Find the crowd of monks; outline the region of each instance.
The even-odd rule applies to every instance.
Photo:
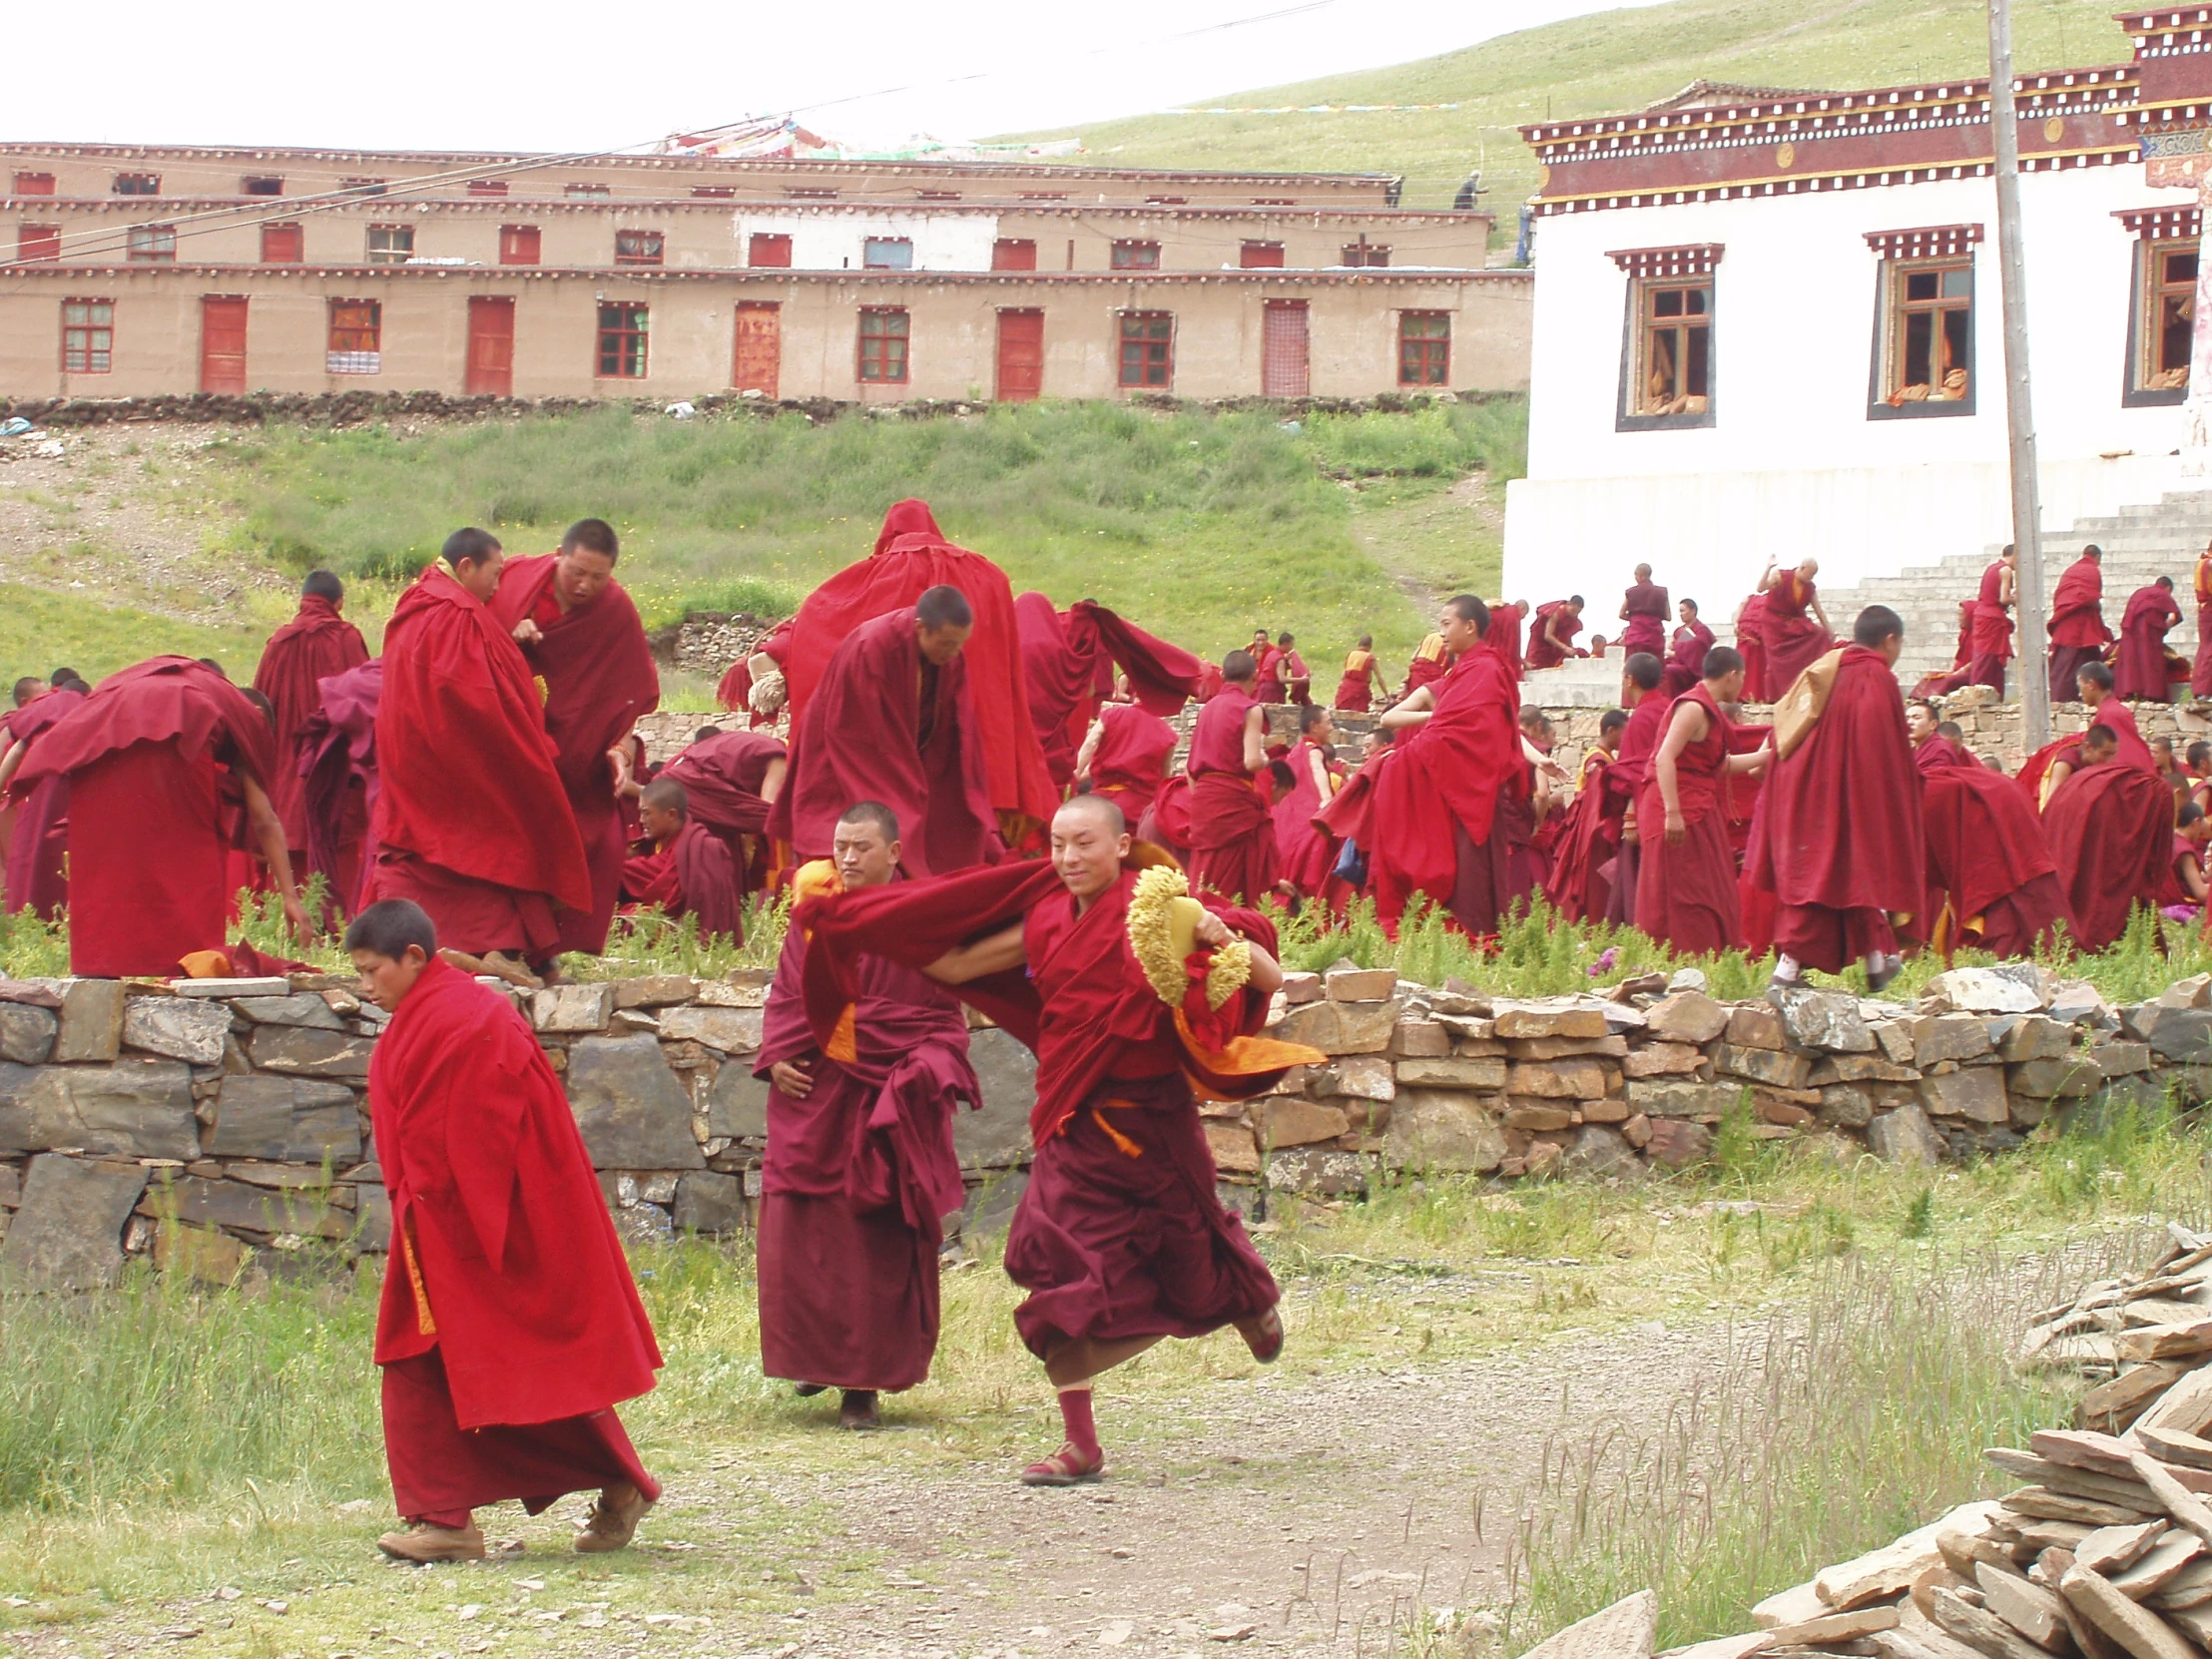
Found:
[[[618,930],[684,917],[705,936],[739,937],[760,894],[793,902],[753,1070],[770,1088],[757,1255],[764,1368],[861,1429],[930,1371],[943,1219],[964,1202],[950,1125],[978,1100],[966,1010],[980,1011],[1036,1051],[1035,1155],[1004,1255],[1026,1297],[1014,1322],[1059,1401],[1064,1441],[1020,1478],[1060,1486],[1103,1474],[1092,1380],[1158,1342],[1232,1328],[1263,1363],[1284,1346],[1276,1283],[1217,1190],[1196,1102],[1258,1095],[1317,1052],[1263,1037],[1283,909],[1372,898],[1386,928],[1425,904],[1479,940],[1542,895],[1563,916],[1633,924],[1685,954],[1775,950],[1775,996],[1857,962],[1879,987],[1912,949],[2028,952],[2062,925],[2079,948],[2102,949],[2144,904],[2178,919],[2204,900],[2212,745],[2161,758],[2134,728],[2129,692],[2174,679],[2161,637],[2176,615],[2163,586],[2131,600],[2108,666],[2093,547],[2058,585],[2051,666],[2092,716],[2009,779],[1969,755],[1936,700],[1964,683],[2000,684],[2010,652],[2010,557],[1993,563],[1963,620],[1957,670],[1906,700],[1895,677],[1904,625],[1878,605],[1833,636],[1810,563],[1764,573],[1727,648],[1640,565],[1620,607],[1621,699],[1571,778],[1553,760],[1550,722],[1520,699],[1526,673],[1608,648],[1578,643],[1585,602],[1448,601],[1395,691],[1363,638],[1326,706],[1291,633],[1266,631],[1210,664],[1088,600],[1060,609],[943,535],[925,503],[892,506],[872,551],[822,584],[722,681],[724,720],[655,766],[636,733],[660,686],[610,525],[585,518],[550,552],[512,557],[483,529],[458,529],[400,598],[372,659],[329,572],[314,573],[245,689],[213,662],[160,657],[90,685],[67,669],[17,683],[0,762],[8,907],[68,918],[73,972],[101,976],[257,974],[297,966],[236,938],[241,888],[273,893],[298,938],[340,927],[367,994],[391,1015],[370,1067],[370,1110],[395,1226],[375,1344],[399,1529],[380,1547],[413,1562],[481,1556],[475,1508],[597,1490],[577,1548],[622,1548],[659,1495],[613,1409],[649,1388],[662,1359],[556,1076],[502,984],[541,986]],[[1339,746],[1343,713],[1375,717],[1357,756]],[[1185,760],[1172,720],[1196,702]]]

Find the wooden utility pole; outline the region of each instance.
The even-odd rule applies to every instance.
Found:
[[[2009,0],[1988,0],[1989,110],[1993,145],[2013,539],[2017,554],[2016,607],[2024,750],[2034,752],[2050,739],[2045,594],[2040,544],[2040,511],[2029,363],[2026,278],[2018,187],[2017,113],[2013,92]]]

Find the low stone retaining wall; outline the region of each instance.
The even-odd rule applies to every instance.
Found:
[[[1358,1195],[1388,1171],[1496,1176],[1611,1175],[1705,1160],[1722,1119],[1746,1111],[1755,1138],[1805,1140],[1840,1155],[1931,1162],[2004,1151],[2054,1115],[2124,1103],[2212,1099],[2212,976],[2178,983],[2155,1002],[2115,1009],[2086,984],[2012,964],[1952,971],[1913,1006],[1807,991],[1776,1007],[1710,1000],[1695,969],[1578,998],[1509,1001],[1456,982],[1430,989],[1358,967],[1290,976],[1271,1031],[1329,1054],[1258,1101],[1203,1108],[1221,1179],[1247,1207]],[[59,1287],[111,1284],[133,1254],[214,1280],[383,1251],[390,1226],[364,1095],[369,1058],[384,1017],[336,976],[148,983],[89,980],[0,981],[0,1274]],[[749,1227],[766,1137],[767,1086],[753,1077],[768,975],[749,971],[721,980],[649,976],[515,994],[561,1078],[623,1237],[639,1243]],[[1026,1166],[1035,1059],[1005,1032],[979,1023],[972,1045],[983,1101],[955,1117],[954,1142],[971,1191],[957,1228],[1004,1215]]]

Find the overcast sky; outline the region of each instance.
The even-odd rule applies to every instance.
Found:
[[[6,139],[568,151],[623,147],[760,113],[794,111],[818,133],[875,144],[917,133],[964,139],[1155,111],[1216,95],[1425,57],[1519,28],[1608,8],[1591,0],[966,0],[934,8],[872,0],[775,5],[669,0],[647,5],[521,7],[478,0],[395,0],[360,11],[281,0],[233,0],[216,8],[128,0],[93,26],[73,6],[46,4],[9,10],[9,74],[0,130]]]

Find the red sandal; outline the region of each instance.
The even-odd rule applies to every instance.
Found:
[[[1062,1487],[1100,1480],[1107,1469],[1102,1450],[1094,1460],[1086,1458],[1072,1443],[1063,1443],[1062,1447],[1048,1458],[1028,1466],[1021,1473],[1020,1480],[1025,1486]]]
[[[1244,1335],[1254,1359],[1262,1365],[1272,1364],[1280,1358],[1288,1338],[1278,1308],[1271,1307],[1264,1316],[1259,1339]]]

